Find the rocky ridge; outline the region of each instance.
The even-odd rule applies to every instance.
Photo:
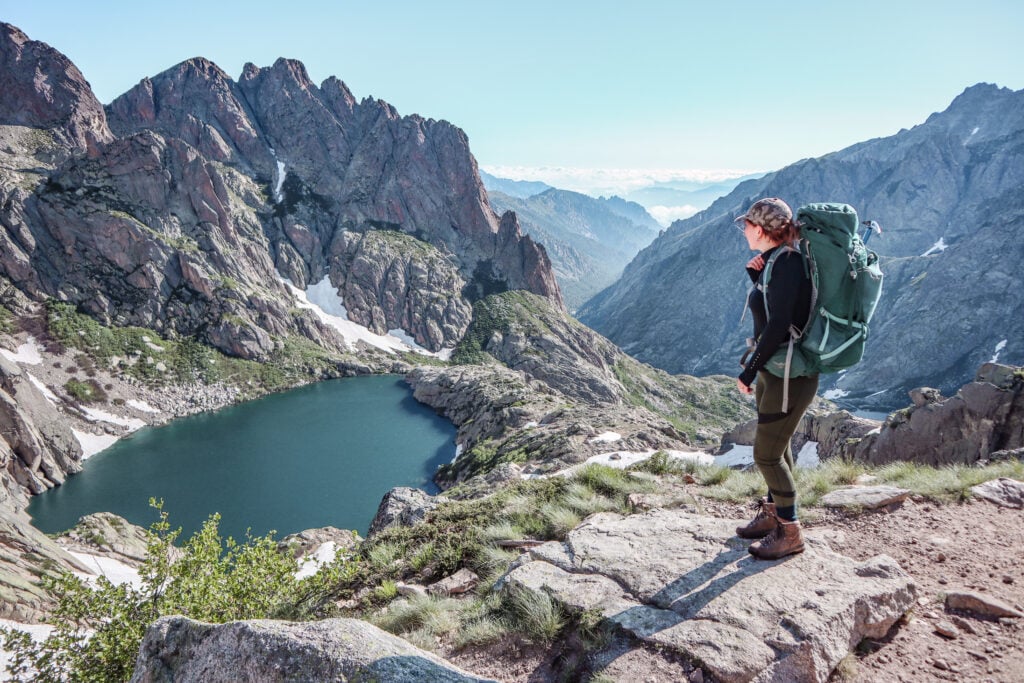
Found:
[[[823,378],[823,390],[834,389],[833,396],[865,408],[888,409],[900,404],[906,391],[925,384],[949,393],[970,379],[978,365],[989,360],[1023,361],[1021,316],[1011,315],[1022,303],[1014,283],[1024,219],[1021,209],[1024,93],[981,83],[964,91],[948,108],[919,125],[886,138],[870,140],[820,158],[802,160],[759,179],[747,181],[694,217],[675,223],[628,265],[620,281],[591,300],[580,312],[580,319],[639,359],[676,373],[732,372],[749,330],[738,326],[749,282],[741,266],[747,259],[746,246],[731,226],[732,220],[760,197],[779,196],[795,207],[808,202],[841,201],[855,206],[862,219],[878,220],[885,230],[868,244],[881,255],[886,284],[867,345],[865,360],[843,375]]]
[[[306,311],[294,312],[294,298],[281,277],[303,290],[329,277],[350,319],[378,333],[400,329],[430,351],[453,346],[467,325],[471,301],[494,291],[527,287],[560,305],[560,295],[544,249],[521,233],[514,215],[499,217],[491,211],[464,133],[447,122],[400,116],[389,104],[368,97],[358,104],[342,82],[332,78],[315,87],[299,62],[282,59],[266,70],[248,64],[238,83],[206,59],[195,58],[144,81],[103,110],[76,69],[57,69],[39,89],[11,87],[21,97],[0,120],[5,155],[1,153],[0,274],[33,299],[58,298],[75,304],[106,324],[146,326],[163,334],[194,336],[235,356],[265,359],[290,335],[301,335],[330,350],[347,348],[339,333]],[[60,53],[5,24],[0,55],[11,82],[26,83],[37,64],[67,63]],[[362,235],[383,228],[405,236],[389,242],[390,264],[359,269]],[[63,108],[76,113],[63,129],[47,106],[58,93]],[[366,245],[371,259],[381,244]]]

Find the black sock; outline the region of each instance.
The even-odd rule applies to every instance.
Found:
[[[770,490],[767,494],[767,499],[769,503],[773,503],[774,501],[771,493]]]
[[[781,519],[787,521],[796,521],[796,504],[788,506],[777,506],[776,508],[777,516]]]

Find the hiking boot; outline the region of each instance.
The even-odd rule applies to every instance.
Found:
[[[776,528],[777,524],[776,507],[774,503],[768,501],[767,497],[762,497],[758,503],[758,511],[755,517],[751,521],[744,525],[736,528],[736,533],[739,537],[747,539],[757,539],[763,537]]]
[[[804,545],[799,521],[787,521],[777,518],[777,526],[765,538],[752,544],[747,550],[758,559],[769,560],[775,560],[786,556],[800,553],[804,551]]]

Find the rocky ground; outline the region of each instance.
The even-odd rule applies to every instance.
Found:
[[[946,609],[944,602],[946,594],[965,591],[990,596],[1020,610],[1024,607],[1024,565],[1019,556],[1024,544],[1024,510],[1009,509],[984,501],[940,505],[918,497],[882,510],[866,512],[841,512],[818,508],[805,511],[809,533],[825,540],[833,550],[859,561],[881,554],[891,556],[917,583],[917,602],[906,617],[895,624],[884,638],[864,640],[853,655],[842,661],[830,680],[871,682],[984,681],[1012,683],[1024,680],[1024,620],[983,616],[979,613]],[[562,644],[550,650],[511,641],[482,648],[442,654],[451,662],[477,674],[510,683],[536,683],[556,680],[551,673],[566,650]],[[691,665],[667,651],[652,647],[624,648],[620,657],[606,655],[604,673],[612,679],[649,682],[703,680]],[[701,499],[704,513],[730,519],[746,517],[751,510],[743,505]]]

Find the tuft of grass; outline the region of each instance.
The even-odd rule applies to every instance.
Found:
[[[756,498],[762,495],[765,487],[762,475],[757,470],[745,471],[737,471],[713,465],[701,468],[696,475],[705,487],[701,494],[713,499],[740,502]]]
[[[381,542],[370,547],[367,553],[367,558],[374,569],[383,572],[387,572],[391,569],[395,562],[404,556],[405,548],[403,544],[396,542]]]
[[[483,617],[467,624],[458,632],[455,643],[457,648],[461,648],[471,645],[483,645],[495,642],[507,636],[509,632],[509,628],[501,618],[491,617]]]
[[[429,595],[412,597],[407,600],[393,602],[383,613],[377,615],[374,621],[380,628],[399,635],[410,633],[419,629],[425,629],[432,635],[443,635],[458,628],[459,624],[458,613],[461,607],[458,601],[451,598],[440,598]]]
[[[398,592],[396,582],[389,580],[385,580],[374,590],[374,597],[383,602],[389,602],[398,596]]]
[[[482,543],[487,544],[492,544],[501,540],[516,539],[522,536],[522,529],[514,524],[506,520],[502,520],[483,528],[479,533],[479,538]]]
[[[560,504],[554,503],[546,503],[541,507],[540,511],[542,518],[547,522],[549,534],[556,537],[563,537],[581,522],[581,518],[579,514],[570,508]]]
[[[509,588],[505,593],[504,610],[508,613],[514,628],[538,643],[547,643],[554,640],[568,623],[568,619],[558,604],[544,591],[531,591],[521,588]]]
[[[950,502],[963,501],[972,497],[970,488],[995,478],[1006,477],[1017,479],[1024,479],[1024,462],[1017,460],[1009,460],[978,467],[960,464],[936,467],[907,462],[892,463],[881,468],[874,473],[881,481],[908,489],[919,495],[941,502]]]
[[[418,572],[422,570],[435,560],[437,552],[435,543],[432,540],[424,543],[415,551],[410,560],[410,566],[413,570]]]
[[[612,497],[621,497],[633,492],[650,491],[654,489],[656,485],[649,481],[639,480],[626,471],[594,463],[591,463],[576,471],[572,478],[573,481],[582,484],[597,493]]]
[[[563,498],[562,503],[568,508],[584,516],[599,512],[616,510],[619,506],[614,500],[598,493],[592,489],[582,484],[574,482],[570,485]]]

